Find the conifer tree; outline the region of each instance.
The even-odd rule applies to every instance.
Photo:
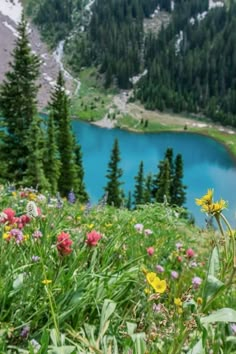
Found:
[[[186,186],[182,183],[183,175],[183,163],[182,156],[183,155],[179,154],[176,156],[175,163],[175,171],[173,180],[172,184],[171,203],[172,205],[183,206],[186,200],[186,194],[185,189],[186,191]]]
[[[34,116],[32,121],[28,130],[28,138],[27,143],[28,149],[31,153],[27,157],[26,161],[27,165],[27,168],[24,174],[23,181],[23,185],[32,187],[36,188],[40,190],[45,190],[49,188],[49,183],[45,176],[44,169],[44,146],[45,140],[43,135],[43,131],[41,125],[41,120],[36,116]]]
[[[6,73],[6,77],[1,86],[0,91],[0,106],[5,128],[1,149],[1,160],[7,161],[5,173],[5,177],[11,182],[22,181],[25,172],[27,168],[27,158],[31,151],[29,151],[29,145],[27,142],[29,129],[37,111],[37,99],[38,85],[36,84],[39,74],[39,59],[36,55],[32,53],[29,43],[27,32],[27,24],[23,16],[18,28],[18,37],[12,53],[12,60],[10,63],[10,70]]]
[[[152,201],[152,189],[153,179],[152,174],[149,173],[146,177],[144,183],[144,201],[145,205],[147,203],[151,203]]]
[[[110,162],[109,160],[106,178],[108,179],[108,182],[105,188],[104,188],[106,193],[107,191],[107,204],[109,205],[113,205],[116,207],[120,207],[122,203],[123,199],[123,192],[121,188],[120,188],[123,183],[119,181],[123,174],[123,172],[121,168],[119,168],[119,162],[121,161],[118,141],[116,138],[111,152]]]
[[[141,161],[139,167],[138,173],[136,177],[135,175],[135,182],[136,180],[135,188],[133,196],[134,196],[134,203],[135,207],[140,204],[143,204],[144,202],[144,166],[143,161]]]
[[[55,126],[53,114],[51,113],[50,112],[48,120],[47,135],[47,147],[48,147],[46,155],[46,162],[45,166],[46,174],[50,184],[50,192],[54,195],[57,193],[58,189],[58,182],[60,174],[61,165],[58,147],[57,144],[57,131]]]
[[[89,199],[86,189],[84,181],[84,172],[82,159],[82,155],[81,146],[77,143],[78,144],[75,143],[74,151],[75,157],[75,162],[76,174],[74,186],[74,191],[77,197],[81,203],[84,203],[88,201]]]
[[[160,162],[158,166],[159,168],[159,172],[155,181],[156,189],[155,196],[154,196],[156,201],[162,203],[165,201],[170,201],[170,183],[171,185],[170,176],[170,167],[168,159],[164,159],[166,160]]]

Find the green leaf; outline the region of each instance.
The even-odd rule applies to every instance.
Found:
[[[127,331],[129,336],[131,336],[135,333],[137,326],[137,324],[135,323],[128,322],[126,323],[127,327]]]
[[[200,339],[195,345],[194,347],[187,352],[187,354],[205,354],[205,351],[204,351],[202,343],[202,339]]]
[[[14,281],[13,284],[13,289],[16,290],[20,288],[23,284],[24,278],[24,274],[22,273],[20,273]]]
[[[62,346],[60,347],[51,347],[53,348],[48,351],[49,354],[69,354],[76,353],[74,352],[76,348],[73,346]]]
[[[224,287],[224,283],[220,281],[220,280],[215,277],[211,275],[208,275],[206,282],[206,284],[204,290],[203,296],[206,301],[211,298]]]
[[[208,275],[214,276],[214,277],[218,275],[220,268],[219,254],[218,249],[219,248],[215,247],[214,248],[211,255],[209,267]]]
[[[145,341],[146,337],[145,333],[136,333],[138,334],[133,334],[131,337],[132,339],[135,344],[135,353],[138,354],[145,354],[146,350],[146,343]]]
[[[225,323],[232,322],[236,322],[236,311],[230,308],[223,308],[221,309],[216,311],[208,316],[201,318],[201,323],[204,324],[219,322],[227,322]]]
[[[105,333],[108,327],[109,323],[109,321],[108,321],[110,317],[113,313],[114,312],[116,307],[116,303],[108,299],[105,299],[102,309],[100,324],[98,339],[100,340]]]

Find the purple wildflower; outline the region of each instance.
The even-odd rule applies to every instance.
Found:
[[[156,268],[157,272],[162,273],[164,272],[164,268],[160,265],[157,265]]]
[[[144,232],[144,234],[148,236],[149,235],[153,234],[152,230],[148,229],[145,229]]]
[[[155,304],[154,302],[153,307],[153,311],[156,312],[161,312],[161,304]]]
[[[178,251],[179,250],[183,247],[182,243],[178,243],[180,242],[176,243],[176,247]]]
[[[30,330],[30,327],[29,326],[25,326],[25,328],[24,326],[21,332],[20,335],[22,338],[27,338],[29,334]]]
[[[36,230],[32,235],[33,238],[38,239],[42,237],[42,232],[38,230]]]
[[[178,279],[179,277],[179,273],[176,271],[172,271],[171,274],[172,279]]]
[[[136,230],[137,231],[140,233],[142,233],[144,226],[143,224],[137,223],[139,224],[135,224],[134,227]]]
[[[195,276],[192,280],[192,284],[194,289],[198,289],[202,282],[202,279],[201,278],[196,276],[196,278]]]
[[[24,238],[23,235],[22,231],[18,229],[13,229],[10,231],[10,235],[14,237],[15,238],[15,242],[18,244],[22,242]]]
[[[39,256],[33,255],[31,259],[32,259],[32,261],[36,263],[37,262],[39,262],[40,258]]]
[[[41,346],[35,339],[31,339],[33,340],[30,340],[30,342],[33,348],[36,352],[36,353],[40,350]]]
[[[69,191],[71,192],[68,194],[68,202],[72,204],[74,204],[76,200],[76,199],[75,195],[73,191]]]
[[[234,335],[236,335],[236,324],[234,323],[230,325],[230,327]]]

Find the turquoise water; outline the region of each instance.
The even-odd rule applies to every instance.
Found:
[[[140,134],[124,131],[117,129],[105,129],[79,121],[73,121],[73,129],[79,142],[82,146],[85,175],[85,183],[92,202],[95,203],[101,198],[104,192],[103,188],[107,182],[105,177],[113,143],[115,138],[119,138],[119,142],[121,157],[121,161],[120,165],[124,172],[122,180],[124,183],[123,187],[126,192],[134,190],[134,178],[137,174],[140,161],[143,159],[145,175],[149,172],[156,174],[158,170],[157,166],[160,160],[163,159],[165,152],[168,147],[172,147],[175,155],[181,153],[183,157],[184,165],[184,182],[187,186],[187,197],[186,206],[193,214],[198,225],[204,226],[205,216],[195,204],[195,198],[200,197],[210,188],[214,188],[215,192],[215,199],[223,198],[229,202],[229,209],[225,212],[234,228],[236,225],[236,164],[223,145],[210,138],[196,134],[182,133],[156,133]]]

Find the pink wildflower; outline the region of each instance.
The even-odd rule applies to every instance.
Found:
[[[57,236],[57,244],[56,244],[58,252],[59,252],[61,256],[68,255],[72,252],[71,246],[73,243],[74,242],[70,239],[70,235],[67,233],[63,232]]]
[[[179,275],[177,271],[172,271],[171,274],[172,279],[178,279],[179,277]]]
[[[189,258],[191,258],[195,256],[195,252],[193,251],[194,250],[190,248],[186,250],[186,256]]]
[[[153,255],[155,251],[154,247],[149,247],[148,249],[147,247],[147,252],[149,256],[152,256]]]
[[[102,235],[97,232],[98,231],[93,230],[89,233],[87,233],[87,238],[86,242],[88,246],[92,247],[97,245],[98,241],[102,238]]]
[[[6,216],[6,217],[4,221],[4,222],[8,222],[9,224],[13,224],[15,220],[15,211],[13,209],[9,208],[5,209],[4,208],[3,212]]]
[[[198,289],[202,282],[202,279],[201,278],[196,276],[196,278],[195,276],[192,280],[192,284],[194,289]]]

